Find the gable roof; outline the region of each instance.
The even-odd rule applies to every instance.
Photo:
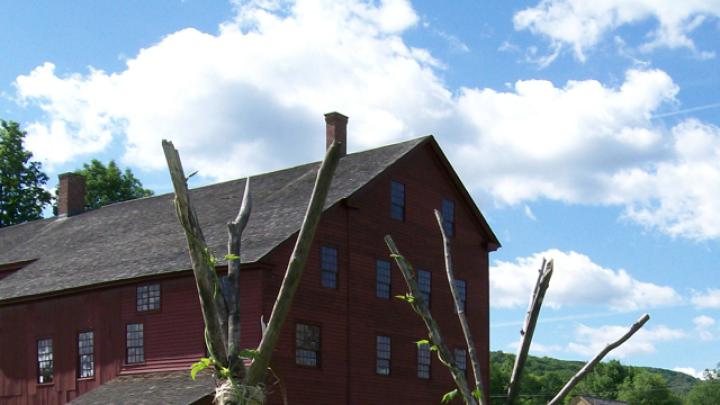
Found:
[[[121,281],[189,270],[191,266],[184,234],[175,214],[172,201],[175,194],[168,194],[116,203],[75,216],[43,219],[0,229],[0,265],[35,260],[0,280],[0,302]],[[242,239],[242,263],[255,263],[298,231],[305,213],[320,161],[250,177],[253,211]],[[412,150],[428,142],[440,151],[432,135],[345,156],[340,159],[325,205],[325,209],[352,195]],[[198,215],[208,246],[221,257],[226,248],[226,223],[236,216],[241,203],[245,178],[192,189],[190,195]],[[489,239],[497,243],[495,236],[489,231]],[[480,214],[484,229],[490,229]]]

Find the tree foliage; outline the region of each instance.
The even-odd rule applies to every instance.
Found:
[[[112,159],[107,166],[97,159],[93,159],[90,163],[85,163],[82,168],[74,172],[84,176],[86,183],[85,209],[94,209],[114,203],[153,195],[153,191],[143,188],[142,183],[134,175],[130,169],[121,170]]]
[[[32,160],[32,153],[24,149],[23,143],[26,133],[22,131],[16,122],[0,120],[0,227],[16,224],[41,218],[43,207],[51,201],[51,194],[42,187],[48,182],[48,177],[41,169],[41,163]]]
[[[720,400],[720,380],[716,379],[701,381],[692,388],[686,397],[684,403],[687,405],[717,405]]]
[[[630,378],[626,379],[620,388],[618,395],[618,399],[634,405],[681,405],[682,401],[670,391],[666,380],[658,374],[640,371]]]

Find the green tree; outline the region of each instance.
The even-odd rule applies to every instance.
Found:
[[[134,175],[130,169],[121,170],[112,159],[107,166],[98,160],[94,159],[89,163],[85,163],[82,168],[74,172],[84,176],[86,182],[85,209],[95,209],[109,204],[153,195],[153,191],[143,188],[141,183]]]
[[[621,386],[631,374],[631,370],[623,365],[617,360],[611,360],[605,363],[601,363],[577,385],[573,391],[573,395],[569,395],[568,397],[575,395],[589,395],[601,398],[610,399],[617,399],[619,394],[619,390]]]
[[[667,381],[660,374],[639,371],[631,378],[626,379],[620,388],[618,395],[618,399],[629,403],[633,405],[682,405],[681,400],[672,393],[668,387]]]
[[[684,403],[687,405],[717,405],[720,401],[720,379],[712,379],[699,382],[693,387],[687,395]]]
[[[21,131],[18,122],[0,120],[0,227],[16,224],[41,218],[43,207],[51,201],[51,194],[43,188],[49,178],[41,169],[41,162],[31,161],[32,153],[24,149],[23,142],[26,133]]]

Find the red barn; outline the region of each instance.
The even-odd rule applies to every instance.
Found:
[[[404,281],[389,257],[382,237],[390,233],[419,271],[420,284],[452,350],[464,359],[464,341],[444,272],[441,240],[432,209],[442,209],[452,238],[455,268],[486,378],[488,373],[489,339],[488,254],[500,244],[432,136],[343,156],[340,160],[303,278],[271,364],[283,383],[271,385],[271,404],[281,403],[280,391],[285,390],[290,404],[436,404],[453,385],[447,371],[433,355],[412,343],[427,336],[422,322],[405,303],[392,297],[405,292]],[[188,366],[204,355],[204,329],[183,232],[175,216],[171,194],[123,202],[83,212],[84,179],[68,173],[60,177],[59,216],[0,229],[0,404],[182,404],[207,403],[213,381],[189,379]],[[251,177],[254,211],[243,237],[241,281],[242,345],[252,349],[261,337],[261,317],[268,319],[320,165],[316,162]],[[237,215],[245,180],[236,180],[190,190],[208,243],[220,258],[225,254],[227,221]],[[333,112],[326,115],[328,143],[336,139],[345,142],[347,118]]]

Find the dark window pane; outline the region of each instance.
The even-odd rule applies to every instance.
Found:
[[[138,286],[136,292],[136,308],[138,312],[156,310],[160,309],[160,284],[150,284],[146,285]]]
[[[126,362],[129,364],[144,362],[144,335],[143,324],[128,324],[126,327],[126,339],[127,349]]]
[[[390,375],[391,346],[391,341],[390,337],[384,336],[376,336],[376,373],[382,375]]]
[[[455,218],[454,213],[454,204],[452,201],[444,199],[442,202],[442,207],[441,212],[443,219],[443,227],[445,231],[448,236],[454,236],[454,222]]]
[[[430,377],[431,353],[429,344],[420,344],[417,348],[417,377],[424,379],[429,379]]]
[[[45,383],[51,383],[53,380],[53,344],[52,339],[42,339],[37,341],[37,359],[38,369],[37,382],[42,384]]]
[[[296,324],[296,364],[301,365],[315,367],[319,367],[320,343],[320,327],[318,326],[302,324]]]
[[[431,276],[430,272],[423,270],[418,270],[417,274],[418,278],[418,288],[421,296],[425,302],[428,307],[430,307],[431,299]]]
[[[461,308],[464,310],[466,309],[466,284],[464,280],[454,279],[453,282],[456,292],[460,301]]]
[[[455,361],[457,365],[461,370],[465,371],[467,367],[467,361],[466,350],[462,348],[455,348],[453,353]]]
[[[392,180],[391,185],[391,218],[401,220],[405,220],[405,188],[404,184]]]
[[[338,254],[337,249],[324,246],[321,249],[321,286],[328,288],[336,288],[337,284],[338,260]]]
[[[391,294],[391,267],[390,262],[383,260],[376,260],[376,296],[380,298],[389,299]]]
[[[78,334],[78,377],[83,378],[94,377],[94,333],[90,331],[88,332],[82,332]]]

